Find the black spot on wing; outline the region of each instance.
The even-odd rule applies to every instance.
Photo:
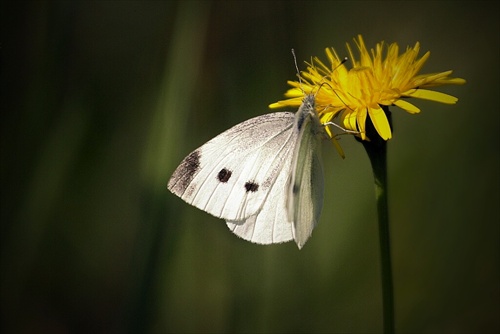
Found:
[[[233,173],[229,170],[225,168],[224,168],[218,173],[217,177],[220,182],[224,183],[228,182],[232,174]]]
[[[251,182],[246,182],[244,186],[246,190],[246,192],[256,192],[258,190],[259,186],[257,183]]]
[[[188,187],[192,181],[194,177],[200,168],[200,160],[201,154],[197,149],[187,156],[181,163],[174,173],[169,182],[168,187],[172,192],[179,195],[185,192]]]

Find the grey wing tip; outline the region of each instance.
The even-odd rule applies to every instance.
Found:
[[[201,154],[201,150],[195,150],[184,159],[174,172],[169,181],[167,187],[170,191],[180,197],[184,194],[198,172],[201,167],[200,162]]]

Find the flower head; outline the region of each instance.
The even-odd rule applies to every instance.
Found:
[[[271,104],[270,108],[275,108],[287,106],[300,106],[304,95],[312,93],[316,95],[316,107],[320,120],[323,124],[329,122],[335,117],[339,117],[340,124],[347,130],[358,131],[361,139],[366,140],[365,124],[368,116],[373,124],[375,129],[382,139],[387,140],[391,138],[392,134],[387,115],[381,107],[395,105],[413,114],[420,112],[419,108],[403,98],[419,98],[453,105],[458,99],[452,96],[425,88],[450,84],[464,84],[466,80],[459,78],[450,78],[452,71],[429,74],[418,74],[425,62],[430,57],[430,52],[425,53],[421,58],[417,58],[421,46],[418,42],[412,47],[408,47],[404,53],[399,54],[399,47],[395,42],[387,46],[382,42],[377,44],[375,48],[368,51],[360,34],[355,42],[359,52],[359,60],[355,57],[350,45],[346,44],[353,67],[348,70],[333,48],[327,48],[326,53],[330,66],[325,65],[319,58],[314,57],[305,72],[301,72],[299,81],[289,81],[288,84],[293,87],[284,94],[288,99]],[[326,128],[328,134],[332,136],[330,130]]]

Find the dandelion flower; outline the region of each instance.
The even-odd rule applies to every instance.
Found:
[[[464,84],[466,80],[459,78],[451,78],[452,70],[437,73],[427,74],[418,74],[424,64],[430,56],[430,52],[426,52],[422,57],[418,58],[420,47],[418,41],[413,47],[409,47],[400,55],[398,43],[393,43],[387,46],[382,42],[377,44],[375,48],[368,51],[361,35],[354,40],[359,53],[359,60],[355,57],[351,46],[347,43],[349,58],[353,65],[349,70],[333,48],[327,48],[326,53],[330,66],[325,65],[318,57],[314,57],[308,65],[307,71],[301,72],[299,81],[289,81],[288,84],[293,87],[284,94],[288,99],[271,104],[269,108],[276,108],[288,106],[300,107],[304,94],[314,93],[316,97],[316,109],[320,119],[323,124],[331,121],[334,117],[338,117],[340,123],[345,129],[358,132],[362,140],[367,140],[366,131],[366,122],[368,116],[379,136],[384,140],[391,139],[392,133],[386,111],[389,106],[395,105],[412,114],[420,112],[418,107],[407,101],[407,98],[418,98],[448,104],[455,104],[458,99],[450,95],[426,89],[430,87],[453,84]],[[333,137],[332,133],[326,128],[329,135]]]

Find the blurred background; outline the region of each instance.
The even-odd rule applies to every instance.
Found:
[[[381,41],[397,42],[403,50],[419,41],[422,55],[430,49],[431,56],[421,73],[455,70],[453,76],[467,79],[467,85],[436,88],[459,98],[457,106],[411,100],[423,110],[414,116],[392,107],[395,132],[389,144],[389,194],[397,331],[401,333],[496,333],[500,332],[499,124],[499,20],[494,1],[231,1],[1,1],[1,329],[3,333],[59,333],[276,332],[381,333],[382,315],[377,224],[371,168],[362,147],[347,135],[340,140],[347,156],[343,161],[328,142],[323,149],[326,185],[325,204],[320,223],[301,252],[294,243],[261,247],[239,239],[228,230],[224,222],[190,206],[166,190],[167,181],[182,158],[215,135],[248,118],[270,112],[267,105],[282,98],[296,72],[290,50],[294,47],[301,70],[313,55],[325,60],[324,47],[334,47],[341,56],[347,55],[345,44],[362,33],[369,48]]]

